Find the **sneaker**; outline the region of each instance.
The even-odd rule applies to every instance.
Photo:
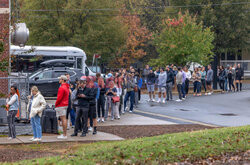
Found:
[[[62,134],[56,138],[61,139],[67,139],[67,136],[65,136]]]
[[[28,140],[32,141],[36,138],[33,137]]]
[[[31,141],[35,142],[41,141],[41,138],[36,138]]]
[[[118,116],[118,121],[120,118],[120,116]]]
[[[165,104],[165,99],[161,102],[164,104]]]
[[[102,122],[104,122],[104,118],[102,118]]]
[[[185,100],[185,98],[182,98],[182,100]]]
[[[179,99],[175,101],[180,102],[183,101]]]
[[[161,99],[158,99],[157,103],[160,103],[161,101]]]
[[[131,113],[134,112],[130,110],[129,112]]]
[[[153,102],[155,102],[155,99],[152,99]]]
[[[111,118],[111,121],[114,121],[114,118]]]
[[[97,122],[100,122],[101,121],[99,117],[97,120]]]
[[[74,137],[72,136],[77,136],[77,133],[74,133],[70,136]]]
[[[129,108],[127,106],[125,109],[125,112],[128,111]]]
[[[92,127],[89,127],[88,131],[92,131],[93,130]]]
[[[150,102],[153,100],[149,99],[146,101]]]
[[[209,92],[208,95],[212,95],[213,94]]]
[[[11,137],[6,138],[9,140],[10,140],[14,139]]]

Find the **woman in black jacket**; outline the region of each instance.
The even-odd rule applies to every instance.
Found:
[[[225,78],[226,74],[223,66],[220,66],[219,75],[219,82],[220,90],[221,88],[224,93],[225,87],[224,86],[225,82]]]
[[[239,82],[240,84],[240,92],[242,89],[242,82],[244,74],[244,73],[243,69],[242,69],[240,64],[239,63],[236,69],[236,87],[238,92],[239,90]]]

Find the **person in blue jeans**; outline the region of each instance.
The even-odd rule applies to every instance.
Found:
[[[40,120],[42,115],[43,110],[46,108],[46,102],[44,98],[41,94],[36,86],[33,86],[31,89],[31,96],[28,96],[29,100],[28,106],[27,106],[30,113],[30,117],[33,131],[33,138],[29,139],[32,141],[41,141],[42,139],[42,131],[41,124]]]
[[[134,73],[130,74],[128,74],[128,75],[125,79],[125,87],[127,90],[127,92],[125,96],[124,103],[124,111],[126,111],[127,102],[130,97],[130,111],[128,112],[132,113],[133,111],[133,106],[135,98],[135,96],[134,87],[136,86],[134,78]]]

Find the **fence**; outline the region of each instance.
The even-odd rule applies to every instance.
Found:
[[[26,76],[20,76],[18,77],[10,76],[8,77],[0,77],[0,80],[4,80],[8,81],[8,93],[10,93],[10,88],[12,85],[16,86],[19,91],[20,95],[19,108],[19,117],[17,117],[17,119],[22,120],[27,120],[28,118],[28,113],[26,112],[28,101],[27,97],[29,94],[29,84],[28,77]],[[0,104],[0,123],[5,123],[6,121],[6,112],[3,107],[5,104],[6,99],[1,99]]]

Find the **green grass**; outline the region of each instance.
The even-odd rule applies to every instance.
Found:
[[[224,153],[233,153],[242,152],[250,149],[249,142],[250,126],[245,126],[243,127],[221,128],[217,129],[207,130],[185,133],[168,134],[154,137],[141,138],[116,142],[101,142],[89,144],[79,144],[79,148],[73,153],[69,153],[66,155],[55,157],[37,159],[18,162],[17,164],[93,164],[114,164],[115,161],[118,164],[160,164],[170,162],[181,162],[187,160],[194,161],[212,156],[220,155]]]

